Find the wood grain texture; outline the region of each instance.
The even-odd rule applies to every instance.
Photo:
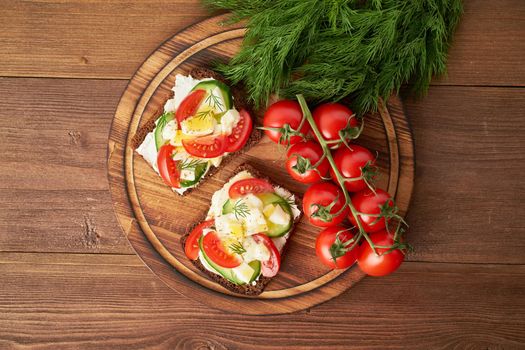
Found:
[[[114,217],[105,179],[106,139],[118,98],[125,87],[125,82],[115,81],[2,78],[0,82],[2,101],[0,132],[1,165],[0,204],[0,251],[11,251],[132,253]],[[415,130],[416,153],[416,188],[409,218],[411,224],[410,239],[418,250],[408,258],[422,261],[493,263],[523,263],[524,238],[522,233],[525,226],[523,208],[519,203],[524,192],[522,181],[518,181],[523,171],[525,89],[455,87],[433,87],[428,96],[420,100],[406,100],[405,107]],[[92,219],[100,236],[95,246],[82,239],[86,235],[84,214]],[[28,145],[26,139],[19,136],[19,130],[35,139],[45,140],[45,144],[37,148]],[[475,240],[478,227],[490,231],[490,244]],[[32,173],[26,174],[19,169],[14,177],[12,172],[30,160]],[[509,204],[514,219],[507,223],[505,202]],[[490,191],[495,185],[498,191]]]
[[[0,76],[20,76],[98,78],[106,79],[110,78],[129,79],[140,64],[162,41],[184,27],[203,19],[208,13],[197,0],[169,0],[129,1],[119,0],[57,1],[45,0],[36,2],[9,0],[0,1],[0,11],[4,20],[0,23]],[[450,53],[448,79],[436,81],[437,84],[524,86],[525,80],[525,67],[522,62],[525,50],[524,33],[525,3],[521,0],[502,0],[495,6],[492,0],[466,0],[464,16],[458,30]]]
[[[461,262],[482,262],[525,264],[525,208],[523,204],[525,185],[523,178],[525,159],[525,89],[445,87],[433,87],[427,98],[417,101],[406,99],[406,108],[415,133],[416,150],[416,184],[414,200],[408,218],[411,228],[410,238],[417,251],[409,257],[414,260]]]
[[[411,223],[410,239],[418,250],[409,259],[432,263],[406,262],[395,275],[378,279],[369,278],[336,299],[306,311],[284,316],[236,316],[216,311],[178,295],[153,276],[135,255],[0,253],[0,349],[282,349],[284,344],[289,349],[469,349],[512,350],[525,348],[524,265],[500,265],[504,262],[522,264],[525,239],[520,199],[523,195],[523,90],[514,88],[482,89],[479,85],[523,86],[525,74],[523,65],[525,2],[518,0],[465,0],[465,11],[449,60],[449,79],[433,83],[473,85],[467,88],[432,87],[429,96],[420,101],[404,100],[415,133],[417,162],[415,198],[408,218]],[[126,81],[34,79],[1,79],[0,118],[0,251],[59,251],[132,253],[113,216],[105,178],[97,176],[105,173],[105,142],[113,112]],[[0,45],[0,76],[128,78],[158,43],[184,26],[202,19],[205,14],[196,1],[27,1],[1,0]],[[101,238],[96,249],[82,243],[83,231],[83,214],[91,213]],[[16,169],[23,164],[18,158],[39,163],[29,176]],[[46,141],[33,148],[17,133],[20,128],[29,135]],[[86,135],[95,136],[97,143],[82,141]],[[82,179],[82,189],[74,187],[79,175]],[[77,124],[84,126],[80,134],[74,132]],[[68,147],[69,140],[84,145]]]
[[[2,280],[0,291],[0,348],[9,350],[20,349],[235,349],[427,349],[522,349],[525,345],[525,318],[525,300],[515,296],[525,289],[525,266],[407,263],[394,275],[383,278],[367,278],[342,296],[312,309],[290,315],[257,317],[234,315],[212,310],[173,292],[147,270],[136,256],[56,254],[4,254],[0,255],[0,273]]]
[[[284,169],[284,149],[265,138],[244,153],[234,155],[232,160],[222,164],[217,174],[207,179],[188,195],[182,197],[175,194],[135,151],[135,136],[165,101],[177,74],[189,74],[192,69],[205,66],[218,58],[230,58],[239,50],[244,31],[240,25],[226,26],[220,24],[227,18],[220,15],[198,23],[178,33],[160,46],[141,66],[126,88],[117,108],[109,137],[108,174],[117,217],[135,251],[156,274],[173,289],[215,307],[232,312],[248,314],[272,314],[293,312],[318,304],[336,296],[359,281],[365,275],[355,266],[347,270],[331,270],[319,264],[315,251],[315,238],[320,229],[311,225],[305,217],[297,224],[287,245],[280,270],[261,294],[256,296],[234,293],[213,281],[190,262],[181,248],[180,239],[205,217],[210,205],[210,199],[233,175],[240,164],[247,163],[279,185],[301,195],[307,190],[287,175]],[[400,99],[395,96],[388,101],[388,107],[382,102],[378,112],[367,116],[365,129],[357,142],[378,153],[378,164],[381,174],[377,185],[393,195],[402,216],[408,209],[413,186],[414,153],[411,134]],[[260,113],[254,113],[255,125],[262,125]]]
[[[2,100],[0,111],[0,148],[2,152],[0,166],[0,251],[37,251],[124,253],[132,253],[115,220],[107,185],[105,160],[108,132],[118,99],[126,84],[122,81],[95,81],[85,80],[0,78],[0,93]]]

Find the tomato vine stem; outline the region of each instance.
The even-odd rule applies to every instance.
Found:
[[[339,210],[342,211],[346,207],[348,207],[356,222],[360,234],[369,244],[375,254],[378,255],[374,244],[364,229],[361,222],[357,211],[351,202],[350,196],[345,186],[345,179],[340,172],[336,165],[327,142],[319,130],[315,122],[303,95],[300,94],[296,96],[303,113],[303,120],[307,120],[311,127],[311,128],[323,150],[324,154],[329,162],[334,174],[336,175],[337,181],[343,193],[345,200],[345,205]]]

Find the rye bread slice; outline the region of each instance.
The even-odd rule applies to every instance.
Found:
[[[247,110],[254,121],[255,127],[255,118],[254,109],[252,105],[248,103],[242,85],[230,85],[228,81],[220,74],[207,68],[199,67],[191,70],[190,74],[194,79],[212,78],[222,82],[230,86],[231,91],[234,98],[234,104],[237,109],[243,109]],[[155,128],[155,122],[164,112],[164,104],[175,95],[172,90],[163,100],[163,102],[143,126],[137,130],[131,141],[131,147],[135,150],[141,145],[148,133],[152,132]],[[245,145],[241,150],[234,152],[223,158],[221,165],[222,166],[228,163],[232,156],[244,153],[260,141],[263,136],[263,131],[254,127],[250,136]],[[186,190],[181,196],[189,194],[208,178],[212,176],[218,171],[218,167],[211,167],[204,177],[193,187]]]
[[[231,282],[221,276],[206,269],[199,260],[191,260],[194,266],[211,278],[212,280],[229,290],[235,293],[251,296],[255,296],[261,294],[264,290],[266,286],[272,279],[261,275],[255,285],[250,284],[242,285],[238,285]],[[267,181],[274,186],[281,186],[249,164],[247,163],[243,163],[235,170],[233,176],[245,170],[255,177],[266,180]],[[303,214],[302,213],[296,218],[290,231],[290,235],[285,244],[281,253],[281,262],[288,245],[289,240],[293,234],[299,221],[300,221]],[[205,220],[205,216],[200,222],[195,223],[181,239],[182,250],[184,251],[187,238],[193,229],[201,222]],[[301,201],[299,196],[291,192],[295,197],[295,201],[298,207],[301,208]]]

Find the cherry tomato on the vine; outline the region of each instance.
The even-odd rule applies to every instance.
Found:
[[[263,130],[273,142],[284,144],[294,144],[300,142],[304,138],[298,135],[289,135],[291,129],[297,130],[302,122],[303,114],[300,106],[297,101],[289,100],[283,100],[273,103],[266,111],[263,120],[263,126],[268,129]],[[298,131],[305,135],[311,130],[308,122],[305,120],[302,126]]]
[[[405,256],[401,250],[397,249],[385,254],[390,248],[376,248],[377,254],[373,251],[366,239],[359,250],[357,262],[361,270],[371,276],[385,276],[397,270],[404,260]],[[384,230],[382,231],[373,233],[369,235],[370,240],[373,242],[374,246],[380,246],[391,247],[394,243],[393,236]]]
[[[313,225],[320,227],[327,227],[334,226],[342,222],[348,214],[348,209],[347,205],[339,214],[337,214],[345,205],[345,198],[343,192],[338,186],[330,182],[321,182],[312,185],[308,188],[303,197],[303,211]]]
[[[312,114],[316,124],[324,139],[328,141],[335,141],[341,139],[340,133],[344,136],[346,140],[349,140],[356,137],[359,129],[359,123],[353,112],[347,107],[339,103],[326,103],[317,107]],[[333,148],[336,148],[340,146],[341,142],[329,145]]]
[[[353,265],[357,258],[357,254],[359,246],[356,245],[353,249],[349,250],[347,249],[352,247],[353,242],[349,243],[345,248],[345,243],[351,240],[354,236],[350,230],[342,226],[337,225],[332,227],[327,228],[320,232],[316,240],[316,253],[321,262],[325,265],[333,269],[342,269]],[[338,235],[339,242],[335,242]]]
[[[386,191],[376,188],[375,193],[369,189],[365,189],[356,193],[351,196],[351,201],[355,209],[360,213],[358,216],[364,230],[369,233],[375,232],[385,228],[385,217],[378,218],[378,216],[381,212],[381,208],[386,205],[393,208],[394,204],[392,198]],[[350,212],[349,219],[353,224],[357,226],[357,221]]]
[[[302,183],[313,183],[321,181],[323,177],[327,175],[330,165],[327,159],[323,159],[319,165],[314,170],[313,166],[316,165],[323,155],[323,150],[320,145],[312,141],[304,141],[293,145],[288,151],[287,154],[286,168],[291,177]]]
[[[339,148],[333,156],[333,158],[338,169],[342,176],[347,179],[363,177],[370,181],[372,180],[375,175],[375,156],[367,149],[358,145],[352,144],[350,149],[345,146]],[[367,188],[367,184],[364,179],[358,179],[360,180],[345,181],[345,186],[349,192],[357,192]],[[335,179],[334,169],[330,168],[331,177]]]

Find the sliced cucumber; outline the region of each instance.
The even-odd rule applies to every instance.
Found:
[[[213,262],[205,253],[203,247],[203,236],[199,240],[200,252],[210,267],[212,268],[219,274],[229,281],[238,285],[246,284],[237,278],[235,274],[234,268],[225,268],[218,265]],[[261,261],[255,260],[247,264],[255,271],[250,280],[250,283],[258,278],[261,272]]]
[[[213,96],[210,96],[216,88],[222,93],[220,97],[223,103],[223,111],[227,111],[233,107],[233,100],[230,88],[222,82],[217,80],[207,80],[197,84],[191,91],[202,89],[207,91],[207,95],[204,101],[205,103],[207,99],[213,99]]]
[[[157,151],[166,143],[166,140],[162,136],[164,128],[169,121],[173,120],[174,116],[172,112],[166,112],[160,116],[157,123],[154,134],[155,138],[155,142]]]
[[[202,177],[205,173],[209,165],[209,163],[208,162],[204,162],[199,164],[194,168],[195,175],[195,179],[193,180],[184,180],[180,181],[181,188],[182,187],[190,187],[198,183]]]
[[[270,204],[279,205],[285,212],[289,214],[290,218],[289,222],[284,225],[280,225],[276,224],[269,220],[267,220],[268,228],[267,236],[272,237],[279,237],[284,235],[291,229],[293,222],[293,216],[291,208],[288,202],[283,198],[274,193],[263,193],[255,195],[263,202],[263,208]]]
[[[254,260],[248,263],[248,265],[253,268],[254,272],[254,273],[251,279],[250,278],[250,283],[257,279],[261,272],[261,262],[258,260]]]
[[[228,199],[224,204],[222,210],[222,214],[228,214],[232,212],[233,212],[233,208],[235,203],[234,203],[235,201],[231,199]]]

